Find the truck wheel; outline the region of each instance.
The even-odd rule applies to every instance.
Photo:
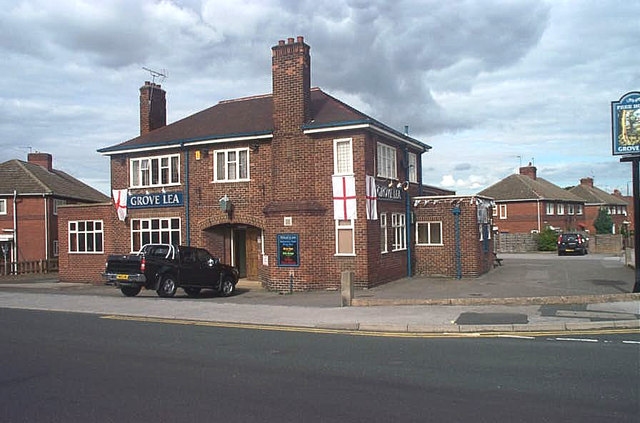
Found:
[[[123,286],[119,288],[123,294],[128,297],[132,297],[137,295],[141,290],[141,286]]]
[[[190,297],[194,297],[198,296],[201,290],[201,288],[187,287],[185,288],[184,289],[185,293]]]
[[[221,282],[219,291],[221,296],[226,297],[230,296],[234,293],[235,289],[234,281],[232,277],[228,276],[224,276]]]
[[[177,285],[173,276],[169,275],[165,275],[167,276],[163,276],[156,291],[158,296],[166,298],[171,297],[175,295],[177,289]]]

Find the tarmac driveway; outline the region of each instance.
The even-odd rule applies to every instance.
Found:
[[[527,253],[525,254],[501,254],[502,266],[497,267],[478,278],[457,279],[445,278],[407,278],[367,290],[356,291],[355,298],[396,299],[400,298],[429,299],[469,298],[501,298],[600,295],[628,293],[632,292],[635,279],[635,270],[625,265],[621,255],[591,254],[580,256],[558,256],[554,253]]]

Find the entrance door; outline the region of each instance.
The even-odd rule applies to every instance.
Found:
[[[247,279],[258,279],[258,263],[260,258],[258,241],[261,237],[261,233],[259,229],[253,227],[247,229],[246,244],[246,263]]]
[[[238,268],[240,278],[258,279],[258,263],[259,257],[258,240],[261,234],[260,229],[253,227],[238,227],[233,229],[233,241],[234,265]]]

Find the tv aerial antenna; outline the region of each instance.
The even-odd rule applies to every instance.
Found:
[[[165,69],[161,71],[152,70],[152,69],[146,67],[142,67],[142,69],[147,71],[151,74],[152,81],[155,85],[156,79],[156,78],[160,79],[160,83],[164,81],[165,78],[167,78],[167,73]]]

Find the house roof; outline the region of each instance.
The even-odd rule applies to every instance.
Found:
[[[576,195],[562,188],[557,186],[542,178],[533,179],[529,176],[518,174],[512,174],[493,185],[479,192],[478,195],[490,197],[497,201],[528,201],[543,200],[560,201],[584,203],[584,200]]]
[[[86,202],[109,202],[110,198],[66,173],[55,169],[49,170],[37,164],[15,159],[0,163],[0,196],[13,195],[15,190],[18,195],[48,195],[66,199],[76,200]]]
[[[116,154],[120,152],[153,148],[168,148],[205,141],[226,140],[241,138],[270,137],[273,132],[273,96],[270,94],[225,101],[165,126],[119,144],[99,149],[98,152],[105,154]],[[387,126],[316,88],[311,90],[311,120],[302,128],[309,131],[320,130],[325,128],[358,125],[369,125],[381,131],[386,132],[426,151],[431,147]]]
[[[583,184],[580,184],[569,189],[570,192],[578,196],[584,200],[586,204],[597,205],[627,205],[627,202],[623,199],[614,195],[606,193],[606,192],[596,187]]]

